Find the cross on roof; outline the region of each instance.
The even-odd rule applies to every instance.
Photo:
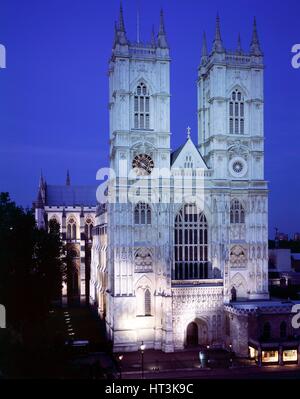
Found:
[[[190,139],[191,133],[191,129],[188,125],[187,130],[187,138]]]

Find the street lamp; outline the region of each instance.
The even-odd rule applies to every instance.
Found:
[[[123,359],[123,355],[119,355],[118,357],[119,363],[119,376],[121,380],[122,378],[122,367],[121,363]]]
[[[230,351],[230,367],[233,367],[233,355],[232,348],[232,344],[229,345]]]
[[[144,379],[144,353],[146,346],[142,340],[142,342],[140,346],[141,355],[142,371],[142,379]]]

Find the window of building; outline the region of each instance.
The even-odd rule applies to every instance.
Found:
[[[262,351],[262,362],[265,363],[274,363],[278,362],[279,356],[278,351],[271,350],[269,351]]]
[[[245,132],[244,108],[244,99],[242,94],[237,88],[236,90],[232,92],[231,98],[229,104],[229,130],[230,134],[236,134],[243,135]]]
[[[187,155],[185,160],[184,167],[185,168],[193,168],[193,160],[191,155]]]
[[[233,302],[237,301],[237,291],[235,287],[232,287],[231,292],[231,301]]]
[[[243,206],[240,201],[236,200],[231,201],[230,212],[230,223],[233,224],[238,224],[245,223],[245,211]]]
[[[135,206],[134,215],[134,223],[137,225],[150,225],[151,223],[152,216],[151,215],[151,209],[150,205],[146,203],[140,202]]]
[[[257,349],[250,346],[249,347],[249,355],[250,359],[253,359],[258,360],[258,353]]]
[[[71,240],[75,240],[77,239],[77,235],[76,222],[74,218],[70,218],[67,225],[67,239]]]
[[[266,322],[263,327],[263,339],[267,341],[268,340],[270,340],[271,336],[271,326],[269,322]]]
[[[175,263],[174,261],[173,279],[178,280],[200,279],[204,279],[208,278],[208,230],[207,221],[205,215],[197,209],[196,205],[192,204],[185,204],[177,215],[175,220],[174,255]]]
[[[285,321],[282,321],[280,325],[280,338],[286,338],[287,334],[287,325]]]
[[[144,83],[140,83],[137,88],[134,98],[134,129],[150,129],[150,98],[149,93],[147,87]]]
[[[294,362],[298,360],[297,349],[290,349],[288,350],[284,350],[283,353],[283,361],[286,362],[292,361]]]
[[[151,293],[149,289],[146,289],[144,294],[145,308],[145,316],[150,316],[151,314]]]
[[[93,226],[92,220],[89,218],[86,219],[85,228],[85,238],[88,240],[92,240],[92,236]]]

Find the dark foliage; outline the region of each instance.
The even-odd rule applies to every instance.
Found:
[[[17,206],[11,201],[8,193],[0,193],[0,303],[6,306],[7,328],[0,331],[0,372],[2,363],[9,358],[10,363],[14,357],[14,352],[20,355],[24,349],[38,344],[42,344],[42,332],[44,323],[54,300],[60,300],[62,281],[65,275],[65,263],[62,243],[60,238],[59,227],[55,222],[50,221],[48,231],[36,229],[33,212]]]

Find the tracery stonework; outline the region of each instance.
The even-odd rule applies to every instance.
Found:
[[[147,248],[141,248],[136,251],[135,256],[135,271],[138,272],[148,272],[152,271],[152,258],[151,251]]]
[[[239,245],[236,245],[231,248],[230,257],[231,268],[242,268],[247,267],[247,251],[246,249]]]

